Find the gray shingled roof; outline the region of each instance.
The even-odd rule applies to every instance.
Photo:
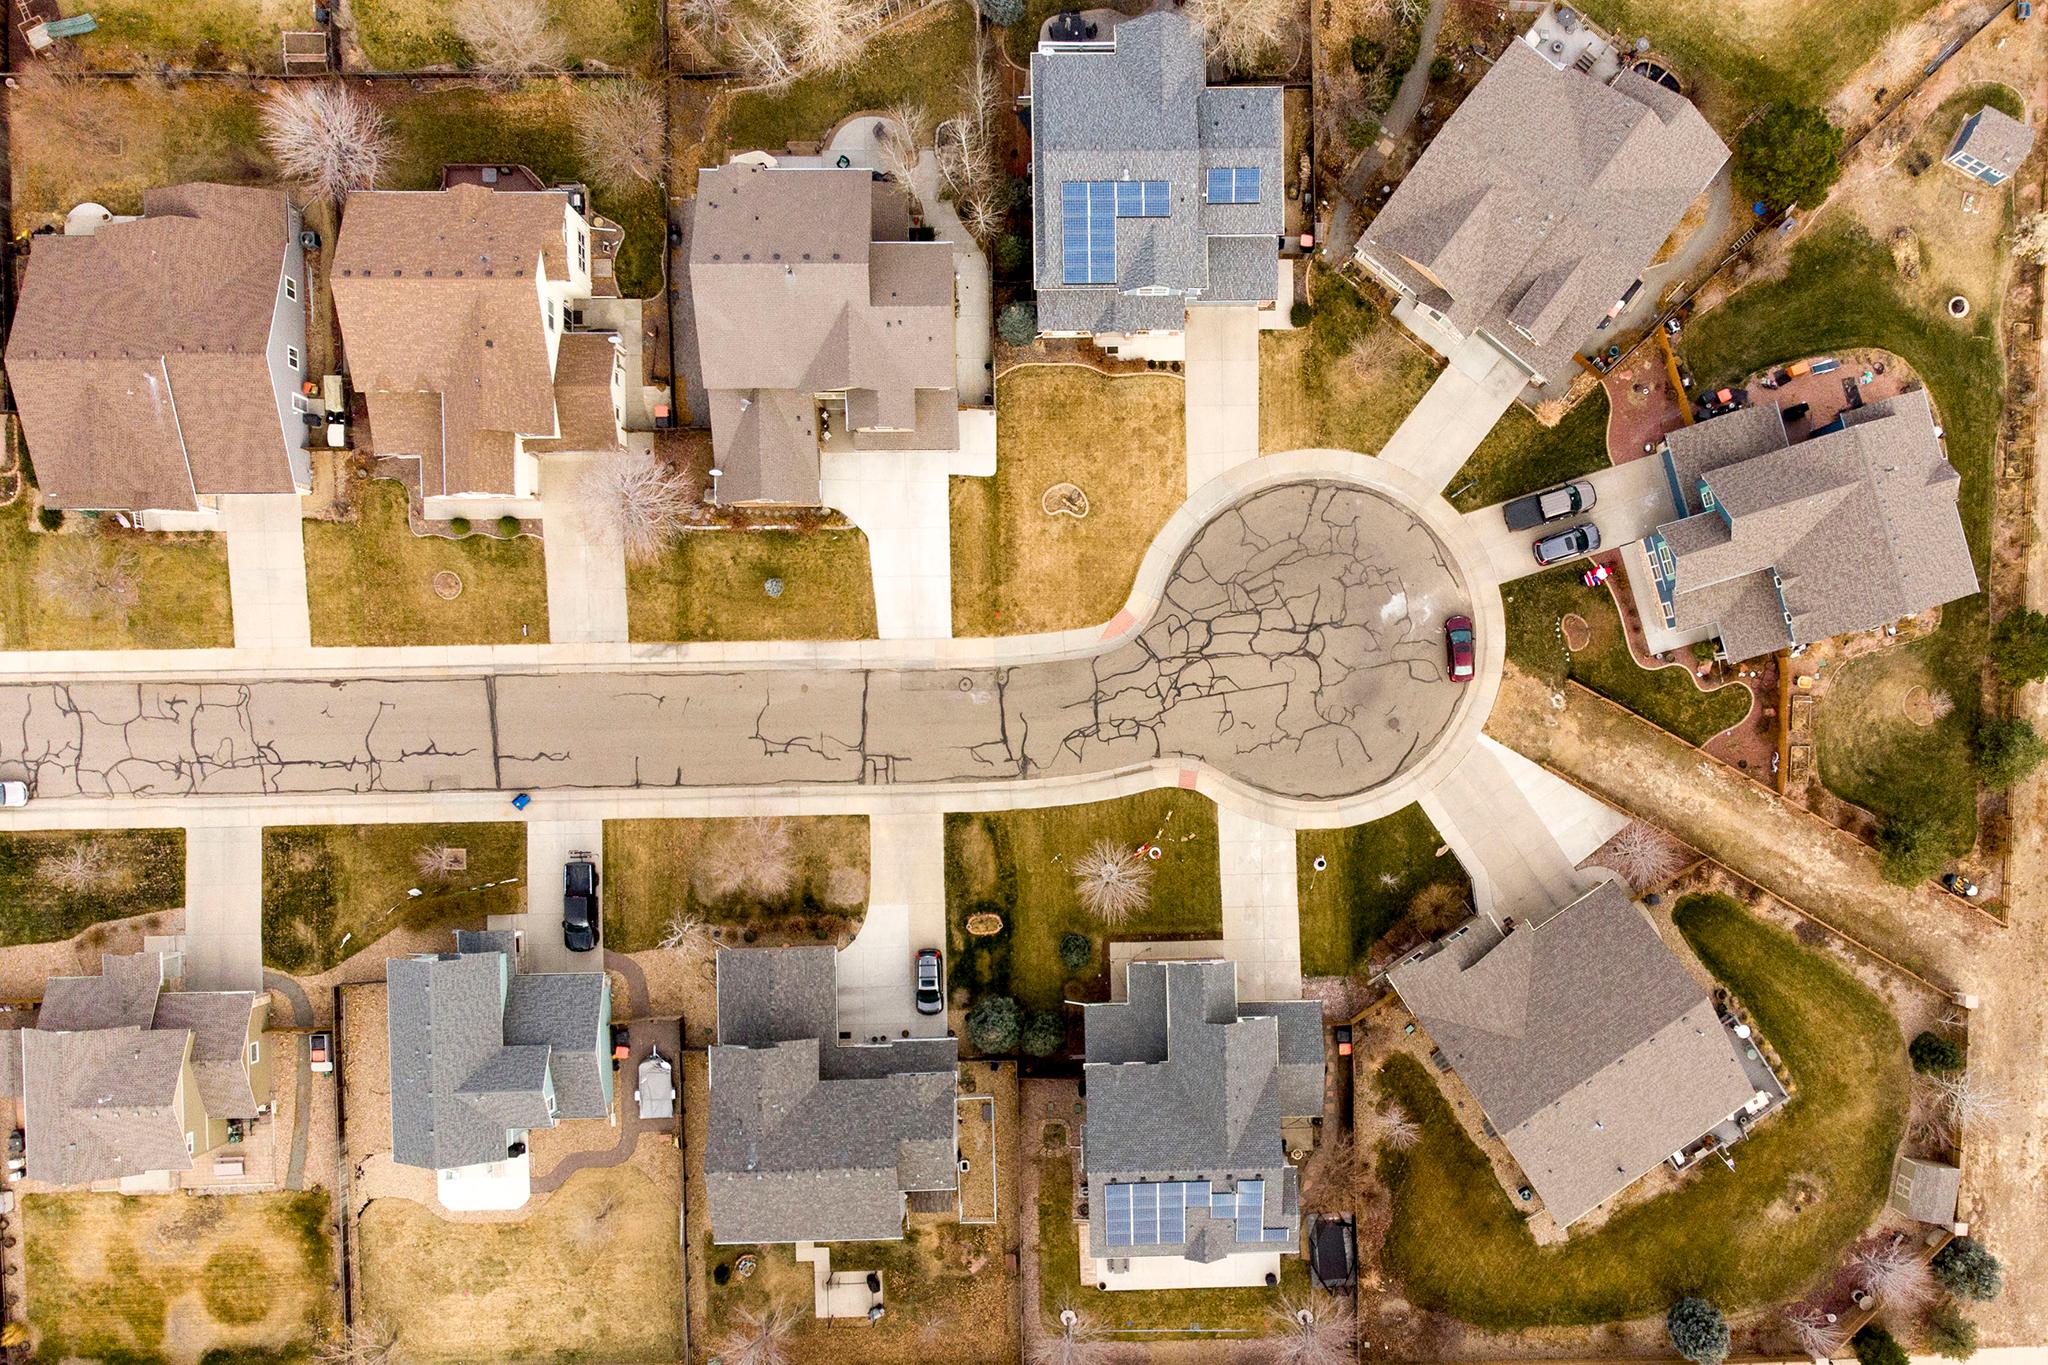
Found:
[[[1564,909],[1498,939],[1483,920],[1474,923],[1484,952],[1465,952],[1461,943],[1392,970],[1392,984],[1477,1100],[1553,1216],[1561,1225],[1573,1222],[1742,1107],[1755,1092],[1706,992],[1678,962],[1620,883],[1609,880]]]
[[[1549,380],[1569,376],[1572,354],[1641,271],[1727,159],[1727,150],[1689,101],[1626,70],[1606,85],[1575,69],[1558,69],[1525,42],[1514,42],[1442,128],[1362,237],[1357,253],[1445,317],[1461,335],[1483,330]]]
[[[152,951],[132,954],[101,953],[101,973],[95,976],[48,978],[37,1018],[37,1027],[51,1031],[86,1031],[119,1027],[150,1028],[155,1018],[165,975],[161,955]]]
[[[860,169],[780,168],[732,163],[702,172],[693,208],[690,277],[722,502],[816,503],[819,495],[814,395],[845,392],[854,427],[884,427],[897,448],[951,449],[958,444],[954,354],[954,287],[951,243],[889,240],[907,227],[898,192]]]
[[[1976,572],[1957,506],[1960,479],[1941,450],[1926,392],[1913,390],[1844,413],[1845,428],[1788,447],[1775,409],[1740,411],[1670,434],[1671,471],[1692,515],[1658,528],[1673,553],[1676,623],[1682,629],[1712,628],[1729,657],[1737,660],[1882,625],[1978,591]],[[1705,478],[1721,511],[1698,511],[1700,479]]]
[[[1960,1169],[1948,1163],[1900,1155],[1895,1164],[1889,1202],[1895,1210],[1918,1221],[1937,1224],[1952,1224],[1956,1217],[1960,1184]]]
[[[1278,235],[1284,224],[1285,168],[1282,164],[1282,91],[1276,86],[1205,87],[1206,59],[1201,41],[1178,14],[1162,12],[1115,24],[1113,49],[1041,49],[1031,57],[1034,261],[1040,329],[1049,332],[1172,330],[1183,326],[1186,305],[1207,302],[1263,302],[1275,297]],[[1069,181],[1166,181],[1171,209],[1166,217],[1116,219],[1116,286],[1067,286],[1063,282],[1061,186]],[[1257,167],[1261,194],[1255,205],[1206,203],[1206,168]],[[1140,288],[1167,291],[1149,296],[1124,292]]]
[[[1091,1255],[1108,1255],[1102,1188],[1112,1183],[1206,1180],[1220,1184],[1265,1180],[1264,1227],[1294,1227],[1299,1218],[1298,1187],[1280,1135],[1282,1118],[1321,1114],[1323,1101],[1323,1054],[1320,1007],[1313,1002],[1238,1003],[1234,963],[1214,961],[1134,961],[1127,966],[1127,1000],[1087,1005],[1084,1011],[1087,1107],[1083,1162],[1089,1187]],[[1193,1210],[1182,1243],[1115,1248],[1115,1256],[1175,1255],[1204,1261],[1238,1249],[1235,1226]],[[1255,1244],[1262,1252],[1296,1245],[1290,1242]]]
[[[391,1065],[393,1157],[402,1164],[443,1170],[501,1160],[519,1133],[564,1119],[604,1117],[611,1100],[608,1067],[609,984],[602,972],[518,975],[503,952],[485,951],[392,959],[387,965],[387,1016]]]
[[[906,1191],[957,1189],[955,1108],[957,1045],[953,1039],[905,1040],[881,1045],[843,1046],[838,1042],[834,990],[835,950],[827,947],[719,951],[717,962],[718,1044],[710,1050],[706,1182],[715,1239],[724,1245],[899,1238]]]
[[[1952,157],[1965,151],[2005,177],[2010,177],[2031,151],[2036,132],[2029,125],[1987,104],[1964,122],[1948,155]]]

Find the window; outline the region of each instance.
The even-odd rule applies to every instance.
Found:
[[[544,317],[545,324],[548,331],[553,332],[557,325],[557,305],[553,302],[549,302]]]
[[[184,1142],[185,1150],[188,1156],[193,1155],[195,1148],[195,1137],[192,1132],[188,1131],[184,1134]]]
[[[588,274],[588,233],[579,230],[576,235],[577,241],[577,251],[579,271]]]
[[[1207,201],[1213,204],[1257,204],[1260,200],[1260,169],[1255,167],[1214,167],[1207,171]]]
[[[252,1040],[247,1045],[248,1062],[252,1067],[260,1062],[261,1048],[261,1040]]]
[[[298,297],[298,287],[296,279],[287,274],[284,278],[284,290],[287,300],[296,301]]]
[[[310,410],[309,401],[306,395],[299,393],[293,393],[292,398],[293,406],[295,411],[302,414]]]
[[[301,365],[301,357],[298,347],[287,345],[286,350],[286,355],[288,367],[295,372],[299,370]]]

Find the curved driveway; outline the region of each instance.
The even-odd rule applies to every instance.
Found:
[[[1407,486],[1399,470],[1340,452],[1306,452],[1263,460],[1212,482],[1176,514],[1146,560],[1125,629],[1084,651],[1062,636],[981,642],[988,664],[869,667],[821,656],[808,665],[522,670],[399,669],[377,676],[203,676],[174,680],[55,679],[0,688],[0,774],[32,773],[40,800],[69,797],[243,797],[508,790],[976,788],[1044,785],[1046,801],[1083,800],[1091,778],[1212,773],[1250,809],[1298,823],[1356,818],[1411,800],[1468,746],[1491,705],[1501,655],[1499,597],[1466,528],[1434,492]],[[1460,610],[1481,622],[1483,681],[1459,688],[1442,680],[1442,618]]]

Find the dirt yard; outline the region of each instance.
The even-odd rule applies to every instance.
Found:
[[[218,1348],[294,1355],[336,1328],[339,1318],[338,1282],[329,1230],[330,1196],[318,1190],[299,1194],[173,1195],[126,1197],[96,1193],[28,1196],[23,1202],[23,1233],[27,1249],[28,1315],[39,1359],[164,1359],[185,1365]]]

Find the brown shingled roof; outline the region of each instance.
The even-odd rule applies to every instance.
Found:
[[[190,184],[147,191],[140,221],[105,224],[89,236],[45,236],[34,239],[5,360],[45,499],[58,507],[192,510],[199,494],[293,491],[285,428],[265,359],[289,241],[289,203],[280,191],[209,184]]]

